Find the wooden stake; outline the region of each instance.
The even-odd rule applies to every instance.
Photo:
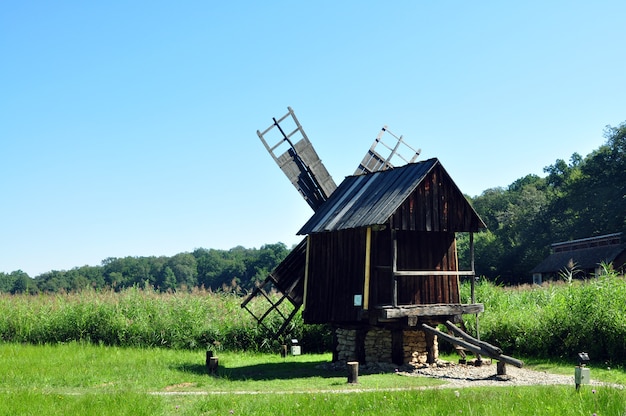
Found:
[[[218,366],[218,357],[211,357],[209,361],[209,372],[210,374],[214,374],[217,372]]]
[[[501,361],[498,361],[497,364],[497,375],[504,376],[502,375],[506,375],[506,367],[505,362]]]
[[[348,378],[347,382],[351,384],[357,384],[358,382],[358,374],[359,362],[357,361],[352,361],[347,363],[348,369]]]

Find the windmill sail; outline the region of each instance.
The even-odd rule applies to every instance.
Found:
[[[279,119],[273,118],[273,124],[262,132],[257,129],[257,134],[274,160],[313,210],[316,211],[330,196],[337,186],[320,159],[295,115],[292,109],[288,106],[288,113]],[[258,323],[270,332],[275,339],[288,329],[289,324],[303,303],[306,256],[306,239],[303,239],[289,254],[244,301],[241,305],[256,319]],[[256,311],[249,302],[257,297],[265,302],[266,308]],[[273,296],[274,290],[280,294]],[[276,326],[276,321],[281,323]]]
[[[281,169],[315,212],[328,198],[337,186],[320,159],[295,115],[292,109],[288,106],[288,113],[279,119],[273,118],[274,123],[262,132],[257,130],[257,134],[270,154]],[[272,135],[279,140],[274,144],[267,143]],[[285,127],[294,127],[291,131]]]
[[[415,150],[403,140],[403,136],[397,136],[387,129],[385,125],[381,130],[363,159],[356,170],[354,175],[357,175],[385,170],[408,163],[414,162],[421,152],[421,149]],[[396,140],[395,145],[391,146],[384,142],[383,138],[386,132]],[[400,151],[406,152],[408,148],[412,156],[408,159],[403,156]],[[388,151],[387,157],[382,155]],[[380,144],[382,148],[377,149]]]

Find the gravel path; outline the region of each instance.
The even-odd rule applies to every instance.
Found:
[[[572,366],[572,376],[559,375],[523,368],[519,368],[509,365],[506,366],[506,375],[502,376],[496,375],[497,371],[495,364],[484,364],[479,367],[472,365],[467,365],[447,363],[441,365],[431,366],[426,366],[409,371],[402,371],[401,374],[409,376],[422,376],[431,377],[443,380],[447,382],[447,387],[505,386],[542,385],[575,385],[573,373],[574,369]],[[590,385],[610,385],[611,384],[595,381],[592,379]],[[624,388],[620,385],[612,385],[617,387]]]

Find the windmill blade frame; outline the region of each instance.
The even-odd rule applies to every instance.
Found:
[[[279,119],[273,118],[273,124],[263,131],[257,130],[257,134],[268,151],[280,168],[314,211],[318,209],[328,198],[336,188],[336,184],[321,161],[291,107],[287,107],[289,112]],[[265,137],[277,131],[280,135],[277,143],[271,145]],[[295,125],[295,129],[286,134],[283,126],[291,122]],[[288,147],[284,152],[278,153],[283,147]]]

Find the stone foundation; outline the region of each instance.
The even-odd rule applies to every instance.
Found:
[[[423,364],[427,362],[428,358],[428,347],[426,339],[426,334],[424,331],[416,330],[405,330],[403,333],[403,341],[404,363],[409,364]],[[434,361],[438,360],[438,341],[436,336],[434,336],[433,343]]]
[[[391,330],[378,327],[365,327],[358,329],[335,328],[336,346],[335,356],[337,361],[341,362],[354,361],[365,361],[365,363],[393,363],[393,335]],[[397,338],[401,336],[403,364],[422,364],[428,361],[428,347],[426,334],[419,330],[401,330],[401,334],[396,334]],[[434,356],[433,360],[438,359],[438,345],[436,335],[433,341],[432,351]]]

